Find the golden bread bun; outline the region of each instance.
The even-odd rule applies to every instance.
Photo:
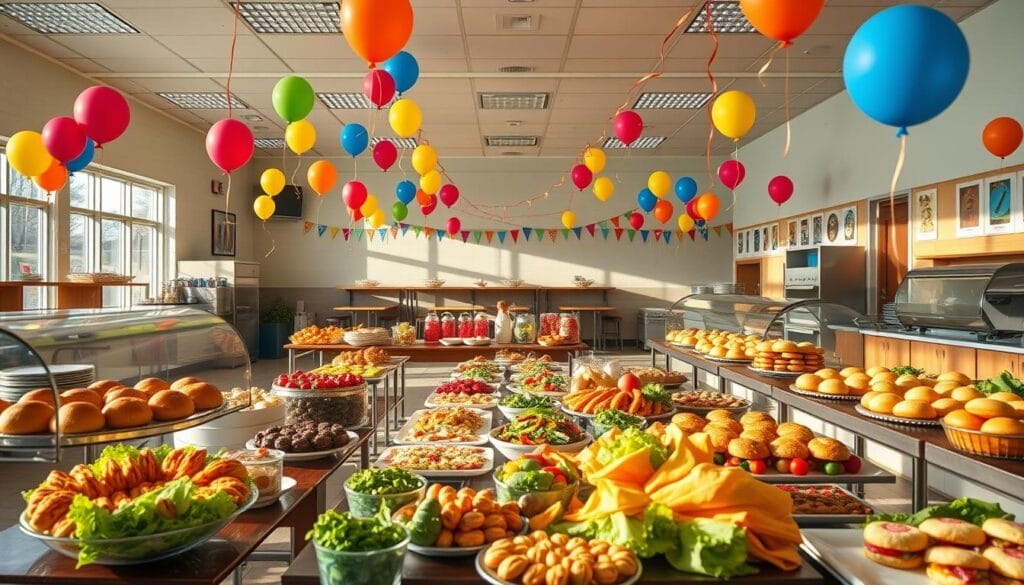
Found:
[[[932,402],[932,406],[937,412],[938,416],[943,417],[947,414],[955,410],[963,409],[963,403],[960,402],[952,398],[947,397],[943,397]]]
[[[195,405],[191,398],[182,392],[168,389],[156,392],[148,401],[149,406],[153,412],[153,416],[156,420],[163,421],[178,420],[192,415],[195,411]]]
[[[707,435],[715,452],[723,453],[727,451],[728,445],[730,441],[739,435],[721,427],[712,427],[708,424],[702,432]]]
[[[819,393],[833,395],[846,395],[850,394],[850,390],[842,379],[834,378],[830,378],[822,381],[819,385],[817,390]]]
[[[985,421],[979,430],[982,432],[999,435],[1013,435],[1024,436],[1024,422],[1012,417],[996,417]]]
[[[728,442],[728,455],[744,459],[762,459],[769,456],[769,451],[766,444],[745,438],[735,438]]]
[[[716,409],[709,411],[705,414],[705,418],[709,421],[728,420],[733,420],[734,418],[733,414],[729,411],[724,409]]]
[[[224,400],[223,395],[217,387],[211,384],[203,382],[183,386],[180,391],[185,393],[193,402],[197,411],[202,411],[217,408],[222,405]]]
[[[105,427],[105,418],[99,407],[92,403],[86,402],[73,402],[64,405],[59,409],[57,417],[52,418],[49,425],[51,433],[56,431],[56,422],[59,417],[60,433],[89,433],[99,431]]]
[[[785,422],[778,425],[776,432],[780,438],[792,438],[801,442],[805,443],[814,437],[813,431],[809,428],[799,423],[791,422]]]
[[[973,399],[985,397],[978,389],[973,386],[962,386],[953,390],[949,395],[951,397],[957,400],[965,403]]]
[[[121,397],[107,403],[102,411],[110,428],[127,428],[145,425],[152,421],[153,415],[152,411],[145,400],[132,397]]]
[[[823,461],[833,461],[842,462],[848,460],[851,455],[848,448],[838,440],[827,437],[816,437],[809,441],[807,446],[814,458]]]
[[[905,391],[903,396],[907,400],[913,400],[930,403],[940,398],[942,396],[928,386],[918,386]]]
[[[761,443],[766,445],[777,438],[777,435],[772,428],[745,428],[739,436],[740,438],[749,439],[756,442]]]
[[[771,351],[778,353],[789,352],[796,353],[798,348],[796,343],[791,341],[785,340],[780,340],[773,342]]]
[[[1014,409],[1020,413],[1024,412],[1024,401],[1017,401],[1013,402],[1009,402],[1008,404],[1010,404]]]
[[[851,393],[862,395],[870,389],[870,378],[865,374],[858,373],[845,378],[844,382],[851,391]]]
[[[810,453],[806,445],[802,442],[790,436],[781,436],[772,441],[769,446],[770,453],[773,457],[786,459],[799,458],[807,458]]]
[[[818,387],[822,381],[821,377],[815,374],[803,374],[797,378],[794,384],[798,389],[809,391],[817,391]]]
[[[953,381],[939,381],[933,388],[937,393],[942,394],[948,394],[957,388],[963,386],[957,382]]]
[[[867,375],[871,375],[871,383],[873,384],[879,382],[893,382],[899,377],[896,373],[889,371],[883,371],[877,373],[873,375],[869,373]]]
[[[988,398],[1005,402],[1010,403],[1024,400],[1023,398],[1016,394],[1011,392],[1003,391],[1004,392],[999,392],[989,395]]]
[[[135,389],[142,391],[151,396],[157,392],[164,390],[170,389],[170,384],[162,379],[156,378],[146,378],[138,381],[134,386]]]
[[[703,430],[707,423],[706,419],[694,413],[686,412],[682,412],[675,414],[670,421],[687,433],[695,433]]]
[[[919,378],[919,385],[930,387],[934,387],[939,383],[937,379],[932,377],[925,376]]]
[[[752,424],[764,422],[770,423],[774,428],[775,424],[775,420],[769,413],[762,411],[749,411],[741,416],[739,420],[740,424],[744,426],[752,425]]]
[[[916,400],[903,400],[893,406],[892,415],[898,417],[911,419],[926,420],[934,419],[938,417],[936,410],[932,407],[930,403]]]
[[[953,371],[949,371],[939,375],[936,379],[940,382],[946,381],[957,382],[962,386],[971,384],[972,382],[971,378],[964,373]]]
[[[705,430],[712,428],[722,428],[738,436],[743,431],[743,427],[737,421],[730,419],[719,419],[721,420],[716,420],[709,423],[705,426]]]
[[[170,389],[179,390],[184,386],[195,383],[203,382],[203,380],[199,378],[195,377],[185,377],[177,380],[170,384]]]
[[[9,402],[1,399],[0,400],[0,412],[2,412],[8,408],[13,404]]]
[[[773,342],[767,341],[760,341],[755,346],[756,351],[766,353],[768,353],[772,351]]]
[[[904,391],[903,389],[896,386],[894,382],[888,381],[880,381],[882,382],[871,383],[870,390],[877,392],[885,392],[894,393],[902,395]]]
[[[913,387],[922,385],[920,379],[916,376],[909,374],[905,374],[899,376],[894,382],[897,386],[904,389],[908,389]]]
[[[1007,403],[987,398],[976,398],[966,402],[964,408],[969,412],[983,418],[1008,417],[1014,416],[1015,412],[1012,406]]]
[[[863,368],[850,366],[844,368],[839,371],[840,376],[846,378],[851,376],[855,374],[864,374]]]
[[[19,398],[18,402],[28,402],[32,401],[37,402],[43,402],[51,406],[55,406],[54,392],[48,388],[40,388],[38,389],[32,390],[24,394]]]
[[[113,380],[99,380],[91,384],[86,388],[97,392],[102,398],[110,389],[118,388],[124,386],[121,382]]]
[[[947,413],[943,418],[943,422],[947,425],[951,427],[970,430],[980,430],[986,419],[970,413],[967,410],[961,409]]]
[[[866,409],[870,410],[869,407],[870,400],[884,392],[873,390],[866,392],[861,398],[859,402],[860,406]]]
[[[892,373],[890,369],[886,367],[882,366],[874,366],[866,370],[866,373],[870,376],[874,377],[880,374],[887,373]],[[894,375],[893,380],[896,376]]]
[[[137,398],[144,401],[148,400],[149,395],[143,391],[132,388],[123,387],[122,388],[115,389],[108,391],[104,397],[104,401],[108,404],[114,400],[124,397]]]
[[[35,401],[28,401],[14,404],[4,410],[0,415],[0,433],[16,435],[35,434],[46,433],[49,428],[50,420],[54,414],[54,408],[45,402]]]
[[[892,408],[904,399],[900,395],[892,393],[880,393],[871,399],[866,408],[873,412],[883,414],[892,414]]]
[[[725,359],[743,359],[747,356],[744,350],[737,348],[731,348],[726,352]]]
[[[834,369],[830,368],[822,368],[813,373],[823,379],[838,378],[842,378],[839,373],[839,372]]]
[[[75,388],[64,392],[60,394],[60,403],[63,405],[78,402],[87,402],[92,404],[98,408],[102,408],[103,402],[102,397],[95,391],[83,388]]]
[[[711,349],[708,353],[709,357],[721,358],[725,358],[729,350],[724,347],[720,346],[716,346]]]

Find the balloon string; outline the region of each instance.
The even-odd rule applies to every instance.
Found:
[[[791,147],[791,140],[792,136],[791,131],[790,100],[790,52],[787,50],[785,57],[786,68],[784,80],[784,95],[786,126],[786,141],[784,151],[784,158],[787,158]]]
[[[901,130],[900,139],[900,148],[890,186],[889,200],[890,206],[890,237],[897,268],[900,264],[899,250],[896,239],[895,200],[895,194],[896,186],[904,165],[906,152],[907,134]]]
[[[227,187],[225,199],[225,208],[224,210],[226,217],[230,217],[229,214],[231,189],[232,181],[232,176],[229,172],[227,175]]]
[[[237,30],[239,18],[239,0],[232,3],[234,8],[234,14],[232,36],[229,56],[228,73],[226,85],[226,93],[229,118],[233,118],[233,112],[231,90],[231,84],[233,73],[233,65],[235,57],[235,53],[237,38]]]
[[[268,258],[276,249],[276,239],[271,235],[267,229],[266,224],[266,220],[264,220],[262,228],[265,233],[267,233],[272,241],[272,245],[269,251],[265,254],[264,258]]]
[[[323,197],[318,197],[319,201],[317,208],[317,210],[315,216],[315,221],[318,225],[319,223],[319,219],[320,211],[322,207],[323,203]]]
[[[780,41],[772,50],[766,63],[758,70],[758,79],[762,87],[767,87],[767,84],[764,79],[763,76],[770,67],[775,57],[779,51],[790,46],[784,41]]]
[[[301,154],[297,154],[296,166],[291,175],[290,181],[293,186],[295,183],[295,178],[298,171],[301,166],[302,160]]]
[[[714,46],[706,67],[707,76],[711,84],[712,94],[706,105],[706,110],[710,126],[706,146],[706,168],[709,180],[709,190],[714,188],[716,183],[712,170],[711,157],[712,145],[715,131],[712,114],[712,110],[713,104],[718,93],[718,87],[717,82],[712,72],[712,66],[718,52],[719,46],[718,36],[715,30],[711,17],[711,2],[706,3],[706,13],[705,15],[706,23],[712,38]]]

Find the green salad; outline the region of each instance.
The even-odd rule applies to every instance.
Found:
[[[541,454],[526,454],[517,459],[507,462],[500,467],[496,474],[497,479],[504,483],[514,490],[523,491],[540,491],[559,490],[578,480],[576,471],[563,458]]]
[[[393,523],[380,516],[369,518],[357,518],[346,512],[341,512],[331,509],[319,516],[313,527],[306,535],[306,540],[312,540],[321,547],[335,552],[363,552],[387,549],[401,543],[407,536],[406,530],[401,525]]]
[[[552,409],[554,406],[554,402],[551,398],[541,395],[534,395],[512,394],[501,399],[499,404],[510,408],[533,408]]]
[[[577,442],[582,440],[587,436],[572,420],[565,416],[548,409],[529,409],[508,424],[498,429],[494,436],[501,441],[522,445],[537,445],[541,444],[564,445]]]
[[[646,425],[646,420],[642,417],[630,415],[622,411],[613,409],[604,409],[597,412],[591,421],[596,425],[609,428],[616,427],[621,430],[625,430],[630,428],[643,429]]]
[[[611,440],[605,438],[598,442],[599,447],[596,457],[599,463],[608,464],[615,460],[646,448],[650,448],[649,457],[651,465],[655,470],[667,460],[669,454],[667,449],[655,436],[635,428],[628,428]]]
[[[891,368],[892,372],[900,376],[905,375],[920,376],[924,374],[925,370],[920,368],[916,368],[909,365],[905,365],[901,366],[896,366]]]
[[[1009,392],[1024,397],[1024,381],[1017,378],[1008,371],[1003,371],[1002,373],[989,379],[978,382],[977,387],[979,391],[987,395],[995,394],[1001,392]]]
[[[423,481],[415,475],[403,469],[389,467],[387,468],[372,468],[355,472],[346,482],[346,487],[355,492],[364,494],[381,495],[398,494],[405,493],[419,489],[423,486]]]
[[[465,379],[479,380],[487,382],[493,382],[498,380],[498,372],[486,366],[473,366],[460,371],[458,377]]]
[[[887,521],[917,526],[930,518],[956,518],[981,526],[988,518],[1002,518],[1013,520],[1014,515],[1003,510],[999,504],[972,498],[964,497],[945,504],[929,506],[913,514],[903,513],[886,513],[870,515],[866,519],[865,524],[877,521]]]

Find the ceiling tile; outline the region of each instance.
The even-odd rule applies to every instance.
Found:
[[[510,5],[508,0],[461,0],[462,8],[471,7],[508,8]],[[563,7],[572,7],[577,4],[577,0],[534,0],[528,4],[536,8]]]
[[[258,36],[268,48],[281,58],[331,58],[335,57],[349,59],[357,61],[356,57],[341,35],[333,34],[305,34],[299,35],[277,34],[266,34]]]
[[[510,56],[530,58],[548,58],[561,56],[564,50],[567,38],[563,36],[496,36],[476,36],[468,37],[468,42],[470,57],[474,59],[502,59]]]
[[[763,81],[755,77],[737,78],[726,84],[722,84],[720,79],[720,87],[724,90],[740,90],[752,95],[756,98],[756,94],[773,93],[785,93],[785,79],[777,77],[765,77]],[[821,82],[824,78],[816,77],[811,78],[791,77],[789,81],[789,90],[791,94],[801,93]]]
[[[458,58],[441,58],[431,59],[425,62],[420,61],[420,69],[421,73],[433,73],[437,72],[450,73],[468,72],[468,68],[464,56],[460,55]]]
[[[478,79],[474,80],[474,87],[477,92],[545,92],[554,93],[558,86],[558,80],[554,79],[522,78],[523,79],[496,78],[494,79]]]
[[[219,92],[224,90],[222,85],[208,78],[147,78],[132,79],[135,84],[143,90],[155,93],[160,92]]]
[[[278,58],[258,59],[236,58],[233,64],[233,71],[244,73],[286,73],[291,71],[285,63]],[[188,60],[203,72],[225,73],[229,70],[227,58],[223,58],[193,58]]]
[[[507,127],[506,132],[514,134],[523,133],[519,128],[508,127],[507,122],[510,120],[521,122],[523,126],[543,125],[547,123],[550,114],[550,110],[518,110],[514,111],[502,110],[479,110],[475,113],[481,125],[491,127],[498,126]]]
[[[573,8],[541,8],[534,3],[512,4],[506,3],[500,10],[493,7],[464,7],[462,12],[466,35],[567,35],[572,27]],[[535,24],[535,30],[527,31],[505,30],[501,27],[501,16],[532,16]]]
[[[299,75],[317,73],[357,73],[362,74],[365,70],[365,64],[353,60],[338,58],[315,58],[311,59],[289,58],[285,61],[292,71]],[[357,78],[347,80],[355,89],[361,87],[361,81]]]
[[[81,58],[67,58],[63,59],[59,59],[59,61],[77,71],[88,74],[95,73],[109,72],[109,69],[89,59]]]
[[[227,4],[212,8],[180,6],[175,3],[173,7],[169,7],[166,1],[161,8],[118,8],[116,13],[136,28],[149,35],[176,35],[184,32],[201,35],[231,34],[233,29],[233,13]],[[244,21],[239,17],[238,31],[240,36],[251,34]]]
[[[620,2],[615,7],[603,7],[585,6],[581,9],[576,23],[575,34],[591,35],[598,34],[660,35],[664,36],[667,31],[686,11],[677,1],[674,5],[659,7],[647,7],[628,5]]]
[[[32,49],[40,52],[48,56],[60,59],[82,57],[79,53],[53,40],[48,36],[40,34],[26,34],[12,36],[13,40],[24,44]]]
[[[817,83],[806,90],[809,93],[817,93],[834,94],[839,92],[845,90],[845,85],[842,77],[837,77],[835,78],[826,78]]]
[[[484,150],[485,156],[494,157],[510,156],[527,157],[532,157],[539,156],[541,151],[541,146],[536,147],[485,147]],[[517,155],[508,155],[507,152],[517,152]]]
[[[561,68],[561,59],[540,59],[534,58],[530,59],[511,57],[496,59],[473,59],[471,62],[471,68],[473,72],[478,72],[491,73],[498,72],[499,68],[509,66],[523,66],[531,68],[531,72],[548,73],[558,72]],[[517,75],[522,75],[527,78],[527,74],[509,74],[511,78]]]
[[[413,38],[420,34],[439,35],[461,35],[457,9],[453,5],[445,7],[424,7],[415,9],[415,16]]]
[[[53,35],[63,45],[85,57],[94,59],[111,58],[144,59],[177,58],[178,56],[152,38],[144,35]]]
[[[455,35],[439,35],[419,34],[413,36],[404,49],[415,55],[422,62],[428,63],[434,59],[465,59],[465,53],[461,36]],[[345,49],[349,50],[346,44]]]
[[[92,59],[96,62],[114,72],[123,73],[182,73],[197,72],[196,68],[187,61],[177,57],[163,58],[134,58],[104,57]]]
[[[167,35],[154,37],[157,41],[184,58],[222,58],[227,59],[231,49],[232,39],[231,35]],[[277,57],[257,37],[247,35],[236,38],[235,53],[236,58],[259,59],[264,59]]]

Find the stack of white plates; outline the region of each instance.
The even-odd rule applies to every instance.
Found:
[[[895,303],[887,303],[883,305],[881,317],[883,321],[886,325],[897,326],[901,326],[902,324],[897,316]]]
[[[9,401],[15,401],[25,393],[37,388],[49,387],[50,381],[44,369],[40,366],[22,366],[0,370],[0,398]],[[87,386],[94,381],[94,369],[93,365],[73,364],[50,365],[50,370],[59,389],[63,390],[67,389]]]
[[[390,335],[386,329],[380,328],[372,328],[355,331],[348,331],[343,334],[344,343],[354,346],[390,345]]]

